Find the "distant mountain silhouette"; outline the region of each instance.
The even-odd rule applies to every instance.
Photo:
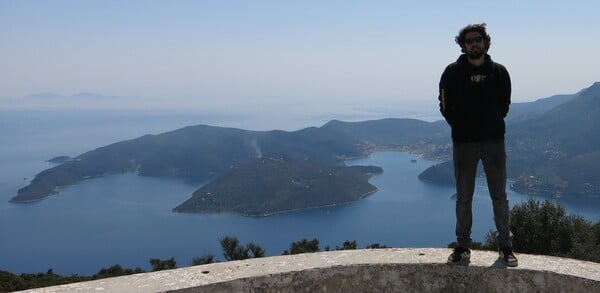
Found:
[[[557,95],[546,98],[539,99],[533,102],[521,103],[515,103],[511,104],[509,113],[506,119],[507,123],[515,123],[530,119],[535,118],[541,115],[557,106],[566,102],[576,97],[579,94],[573,94],[571,95]]]

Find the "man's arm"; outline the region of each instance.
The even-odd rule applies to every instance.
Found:
[[[441,77],[439,85],[439,96],[438,96],[440,111],[443,116],[449,125],[453,125],[455,115],[454,106],[454,100],[452,90],[451,91],[448,69],[447,67]]]
[[[510,76],[508,72],[504,66],[500,66],[500,70],[502,79],[503,92],[502,99],[502,107],[501,111],[502,117],[506,117],[509,111],[509,107],[511,103],[511,83]]]

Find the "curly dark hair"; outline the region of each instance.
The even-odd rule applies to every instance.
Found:
[[[465,44],[465,37],[467,33],[472,32],[476,32],[480,33],[484,40],[485,51],[489,50],[491,43],[491,39],[490,35],[486,31],[486,26],[485,22],[480,24],[470,24],[465,27],[459,31],[459,34],[455,38],[455,42],[460,46],[463,53],[466,53]]]

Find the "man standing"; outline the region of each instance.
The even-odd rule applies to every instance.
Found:
[[[504,142],[505,126],[504,120],[509,110],[511,90],[511,84],[509,74],[503,65],[493,62],[487,52],[490,46],[491,39],[486,30],[485,24],[475,24],[464,27],[455,38],[463,53],[457,61],[447,66],[442,75],[439,87],[440,110],[451,128],[453,144],[453,156],[457,195],[456,206],[456,233],[458,245],[448,259],[449,264],[468,262],[470,258],[472,217],[472,204],[477,166],[479,161],[482,161],[493,206],[494,217],[497,230],[500,258],[509,266],[517,266],[518,262],[512,250],[509,209],[506,191],[506,155]]]

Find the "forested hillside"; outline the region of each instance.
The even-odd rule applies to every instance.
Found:
[[[600,194],[600,124],[600,82],[595,84],[573,96],[567,95],[553,97],[525,105],[519,105],[517,113],[508,118],[506,139],[508,158],[508,178],[515,180],[511,188],[525,194],[541,194],[552,196],[583,194]],[[452,163],[443,163],[430,168],[419,177],[423,180],[443,184],[453,184]]]

